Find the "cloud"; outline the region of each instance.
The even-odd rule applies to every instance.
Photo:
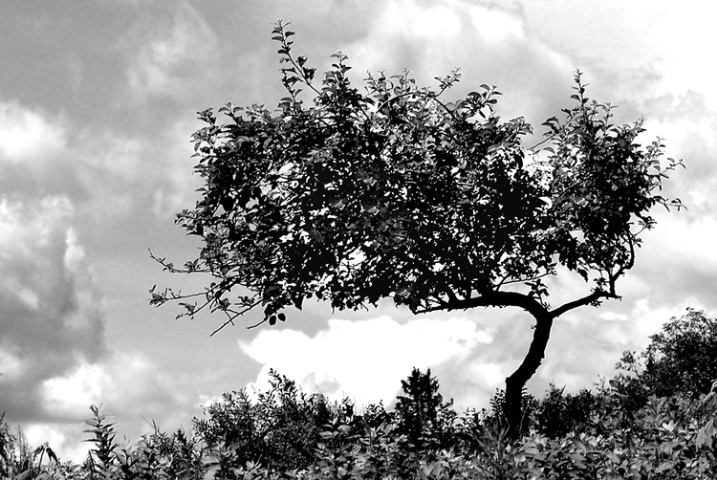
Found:
[[[567,55],[550,47],[526,28],[525,19],[520,8],[513,5],[505,7],[479,2],[450,1],[424,2],[413,0],[398,0],[387,3],[371,22],[371,27],[364,37],[341,47],[342,51],[350,56],[349,63],[357,73],[385,71],[389,75],[400,73],[402,68],[407,67],[416,78],[419,85],[438,85],[434,77],[442,77],[459,67],[463,79],[446,97],[453,98],[477,89],[483,83],[495,86],[506,96],[499,101],[498,112],[506,118],[524,116],[528,121],[537,125],[559,112],[559,107],[565,105],[571,93],[572,72],[579,66]]]
[[[0,282],[0,298],[3,332],[0,342],[0,384],[4,393],[0,403],[0,410],[8,412],[10,421],[20,421],[32,418],[54,419],[58,417],[58,412],[44,410],[41,399],[40,385],[46,380],[70,371],[80,363],[96,361],[105,355],[106,349],[100,297],[84,257],[84,252],[71,226],[74,210],[70,201],[62,197],[50,197],[34,203],[23,203],[0,199],[0,269],[3,273]]]
[[[717,251],[713,248],[714,236],[717,231],[717,217],[701,215],[697,218],[691,217],[684,212],[660,216],[655,232],[648,232],[645,247],[638,252],[639,258],[635,273],[651,286],[651,303],[658,305],[682,305],[680,311],[687,306],[717,310],[717,302],[713,293],[717,290]]]
[[[14,102],[9,103],[0,103],[0,157],[15,163],[42,158],[44,154],[64,148],[66,141],[65,131],[58,125],[47,120],[41,113],[27,109]]]
[[[508,40],[521,39],[525,37],[525,33],[523,20],[512,12],[504,11],[497,8],[486,7],[479,5],[475,5],[470,10],[470,17],[473,26],[482,38],[489,42],[504,42]]]
[[[381,2],[249,2],[224,10],[188,2],[151,4],[132,0],[133,8],[114,9],[97,24],[108,31],[61,55],[77,89],[74,104],[58,94],[52,75],[34,75],[35,68],[0,80],[26,103],[0,102],[0,256],[0,326],[0,408],[22,423],[32,445],[48,441],[65,458],[80,458],[89,403],[102,403],[119,430],[135,441],[154,419],[165,428],[189,421],[199,400],[185,393],[206,387],[211,395],[256,373],[241,363],[197,373],[191,368],[209,364],[206,354],[200,362],[189,348],[180,372],[164,370],[159,362],[172,363],[162,341],[197,346],[179,335],[165,337],[144,354],[111,352],[108,343],[134,346],[132,327],[146,321],[146,301],[134,292],[146,270],[135,258],[146,260],[146,245],[160,243],[181,251],[178,239],[168,237],[158,219],[171,223],[172,213],[192,205],[195,185],[188,137],[198,126],[192,112],[232,100],[242,103],[265,102],[271,108],[282,93],[270,23],[280,17],[294,21],[298,49],[322,65],[337,48],[348,54],[357,81],[369,70],[395,74],[408,67],[423,85],[436,85],[433,79],[461,66],[464,79],[450,95],[458,96],[483,83],[495,84],[505,95],[497,106],[503,118],[523,115],[536,126],[568,103],[573,69],[585,69],[592,97],[617,102],[619,122],[646,116],[647,137],[665,136],[669,155],[684,158],[688,167],[667,183],[666,194],[683,197],[690,211],[658,218],[657,231],[648,233],[634,270],[618,284],[623,301],[608,301],[599,309],[583,308],[557,320],[545,361],[528,388],[539,395],[550,381],[573,388],[590,387],[599,374],[610,374],[622,351],[643,348],[662,323],[688,306],[713,309],[717,259],[710,241],[717,229],[714,204],[717,174],[712,154],[715,150],[715,63],[704,60],[715,35],[705,3],[680,5],[660,0],[647,6],[622,3],[531,2],[398,0]],[[263,368],[254,384],[264,389],[269,366],[310,388],[362,403],[393,399],[412,367],[431,368],[445,397],[455,397],[457,405],[481,407],[523,359],[532,334],[530,315],[514,310],[474,310],[452,319],[448,313],[416,318],[394,308],[358,314],[348,320],[302,323],[302,331],[269,329],[239,347]],[[586,285],[560,278],[553,297],[570,297]],[[61,22],[72,34],[83,29],[71,16]],[[116,335],[105,339],[104,306]],[[107,300],[98,293],[96,277],[100,277]],[[88,261],[100,266],[94,276]]]
[[[169,22],[153,17],[135,26],[132,36],[125,41],[130,45],[129,50],[134,57],[127,73],[127,80],[133,96],[140,101],[152,97],[166,97],[174,99],[180,99],[187,96],[199,86],[207,83],[207,77],[213,72],[212,66],[216,63],[217,39],[210,27],[199,12],[186,2],[182,2],[175,6],[173,18]]]
[[[33,109],[15,102],[0,102],[0,191],[5,197],[32,206],[41,197],[63,198],[70,202],[79,219],[77,226],[80,230],[91,222],[112,228],[129,218],[136,220],[145,216],[137,213],[147,211],[169,221],[177,211],[194,205],[199,178],[191,174],[193,162],[189,138],[196,125],[188,119],[166,122],[146,137],[122,133],[101,124],[77,126],[61,116],[54,116],[40,109]],[[179,161],[183,161],[185,168],[175,168]]]
[[[33,200],[44,197],[68,195],[74,199],[81,198],[85,190],[76,174],[76,168],[67,162],[68,146],[68,132],[65,126],[66,121],[60,116],[53,116],[38,109],[32,109],[15,102],[0,102],[0,191],[15,198],[25,198]]]
[[[261,391],[268,387],[268,369],[272,368],[302,385],[309,391],[318,391],[337,400],[348,397],[361,406],[382,401],[387,404],[391,403],[400,387],[400,381],[409,375],[413,366],[422,369],[431,368],[433,373],[439,376],[449,366],[463,363],[478,346],[492,342],[489,332],[479,329],[477,324],[465,318],[454,318],[443,320],[420,318],[403,324],[384,316],[360,321],[330,319],[327,327],[312,337],[293,329],[263,331],[250,342],[240,341],[239,345],[242,351],[263,366],[254,385]]]
[[[114,424],[118,443],[134,445],[142,435],[153,433],[155,423],[162,431],[171,431],[182,426],[186,429],[192,416],[199,412],[200,398],[191,398],[184,394],[171,373],[159,368],[143,354],[114,352],[95,362],[81,361],[71,370],[43,381],[38,388],[38,398],[44,411],[53,413],[53,417],[43,422],[34,417],[21,425],[31,447],[47,442],[62,460],[83,461],[90,446],[85,441],[90,436],[82,432],[87,428],[82,421],[92,416],[89,406],[94,405],[100,407],[100,413],[107,416],[107,422]]]
[[[56,412],[64,418],[82,419],[86,417],[90,404],[103,405],[107,412],[125,419],[152,418],[182,420],[189,418],[176,419],[174,413],[179,405],[183,407],[196,400],[185,398],[170,375],[159,368],[143,354],[135,352],[115,352],[98,362],[83,362],[67,373],[45,380],[41,387],[43,403],[46,410]]]

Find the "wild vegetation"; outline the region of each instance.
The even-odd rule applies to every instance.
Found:
[[[158,429],[131,446],[117,443],[112,422],[94,406],[85,431],[92,449],[81,466],[61,461],[47,443],[32,450],[5,422],[0,422],[0,478],[33,479],[387,479],[717,479],[717,393],[694,388],[717,364],[717,356],[712,354],[716,339],[717,321],[691,309],[686,315],[669,321],[644,352],[626,354],[614,379],[573,395],[555,387],[539,398],[523,394],[525,415],[519,439],[507,435],[503,394],[499,391],[487,408],[456,413],[440,394],[438,381],[429,373],[414,369],[402,385],[402,393],[391,410],[380,403],[358,412],[350,400],[331,403],[321,395],[304,393],[292,380],[272,371],[269,390],[252,395],[244,390],[225,394],[222,400],[206,408],[202,418],[194,418],[192,431],[163,432]],[[655,373],[682,368],[687,357],[690,367],[678,382]],[[712,336],[695,341],[706,330]]]

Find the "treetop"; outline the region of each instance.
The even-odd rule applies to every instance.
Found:
[[[264,308],[263,321],[285,320],[283,310],[290,305],[300,309],[307,298],[326,299],[335,309],[361,309],[388,297],[416,312],[490,306],[547,307],[548,288],[541,280],[563,267],[581,276],[592,287],[584,297],[555,309],[556,315],[577,306],[616,296],[615,281],[633,265],[641,233],[655,225],[648,211],[656,204],[681,207],[680,199],[668,200],[660,195],[662,182],[681,162],[664,158],[660,139],[644,146],[637,142],[643,124],[612,125],[611,105],[589,100],[579,72],[575,75],[573,106],[547,121],[545,139],[533,149],[523,146],[532,129],[522,117],[503,122],[495,112],[498,90],[485,84],[457,101],[446,101],[446,93],[461,79],[458,70],[438,80],[438,87],[420,87],[407,70],[398,75],[369,74],[361,91],[349,81],[347,56],[338,52],[319,86],[305,56],[295,56],[287,25],[279,21],[273,33],[278,43],[282,78],[287,94],[273,111],[257,104],[246,108],[229,104],[219,109],[223,124],[211,108],[198,114],[205,125],[193,135],[197,172],[205,181],[197,207],[178,213],[177,223],[205,241],[200,256],[180,269],[158,258],[170,271],[207,272],[218,278],[203,292],[204,302],[183,304],[190,316],[205,307],[227,313],[229,322],[251,309]],[[153,292],[153,303],[161,304],[168,299],[187,298],[171,291]],[[302,88],[315,94],[308,106],[301,97]]]

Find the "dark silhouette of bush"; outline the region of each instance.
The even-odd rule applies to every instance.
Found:
[[[671,318],[662,328],[661,332],[650,337],[651,341],[646,350],[638,355],[633,352],[625,352],[618,367],[630,372],[645,388],[648,395],[653,394],[663,397],[681,393],[696,397],[709,393],[717,376],[717,319],[707,317],[704,312],[689,308],[684,316]]]
[[[396,414],[397,432],[406,436],[408,443],[412,449],[419,451],[435,442],[448,448],[452,443],[453,424],[457,415],[451,410],[452,400],[444,404],[442,395],[438,392],[439,388],[439,381],[432,376],[429,368],[425,374],[414,367],[410,376],[401,382],[403,394],[398,396],[395,410]]]
[[[534,426],[539,433],[553,439],[562,437],[571,432],[583,430],[596,406],[597,400],[591,391],[584,389],[574,395],[564,393],[564,389],[559,389],[552,384],[544,397],[535,401],[532,409]]]
[[[113,424],[93,405],[91,418],[86,421],[92,450],[84,465],[61,464],[47,443],[28,453],[24,466],[16,462],[3,478],[32,479],[232,479],[276,480],[281,479],[323,480],[328,479],[496,479],[500,478],[587,479],[649,478],[660,479],[717,479],[717,392],[695,398],[681,393],[667,397],[648,396],[643,405],[632,404],[633,411],[626,415],[625,379],[637,381],[620,375],[593,393],[584,390],[573,396],[553,387],[541,398],[523,396],[532,413],[526,434],[519,440],[511,438],[496,420],[501,418],[495,410],[469,410],[460,415],[444,413],[452,412],[442,400],[436,379],[415,369],[403,384],[396,410],[387,410],[381,405],[371,405],[357,415],[351,402],[329,403],[321,396],[306,396],[292,381],[272,371],[270,390],[253,396],[236,395],[207,409],[207,418],[195,421],[195,432],[164,433],[158,430],[141,438],[133,447],[117,445]],[[18,441],[0,421],[0,432],[8,439],[7,450],[18,451]],[[501,396],[496,395],[492,409],[500,407]],[[276,431],[259,430],[256,426],[274,426]],[[265,442],[252,451],[250,441]],[[269,448],[285,455],[283,460]]]
[[[259,392],[254,402],[245,390],[224,394],[223,400],[205,408],[206,419],[194,419],[194,427],[199,436],[210,446],[224,444],[234,452],[238,463],[255,462],[271,470],[287,470],[306,467],[314,458],[314,452],[324,426],[338,413],[335,407],[333,412],[323,395],[307,395],[298,388],[295,382],[271,370],[269,374],[270,389],[266,392]]]

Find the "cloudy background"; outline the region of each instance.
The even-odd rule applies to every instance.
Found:
[[[717,271],[715,192],[717,185],[717,72],[714,61],[716,7],[700,1],[615,1],[367,0],[64,1],[7,0],[0,7],[0,409],[11,423],[21,425],[32,446],[48,441],[62,459],[80,459],[88,446],[80,442],[90,404],[100,404],[116,423],[119,436],[134,442],[155,423],[163,429],[189,428],[203,402],[248,385],[265,385],[267,369],[274,368],[312,390],[338,398],[348,396],[361,405],[382,400],[389,404],[412,367],[429,368],[438,376],[445,397],[455,399],[457,407],[482,407],[522,359],[530,339],[530,319],[518,310],[481,310],[415,317],[388,304],[370,312],[340,313],[316,303],[278,328],[229,328],[210,338],[221,317],[174,321],[179,310],[172,305],[157,309],[147,306],[148,290],[155,284],[191,290],[200,286],[197,279],[167,275],[149,258],[148,249],[179,263],[191,259],[200,245],[173,225],[174,213],[194,205],[198,183],[192,172],[190,134],[200,127],[194,112],[226,103],[275,105],[282,96],[275,43],[270,40],[272,25],[279,18],[293,22],[298,49],[322,72],[337,49],[349,55],[358,82],[367,70],[397,73],[407,66],[424,85],[460,66],[464,77],[455,95],[487,82],[503,92],[498,112],[505,118],[523,115],[536,126],[569,104],[573,70],[584,70],[592,97],[619,105],[619,122],[646,118],[645,144],[658,135],[666,140],[668,156],[684,159],[687,167],[670,179],[666,194],[681,197],[689,210],[670,214],[657,209],[658,229],[648,233],[636,267],[619,285],[624,299],[572,312],[557,321],[544,365],[530,384],[531,393],[541,394],[551,381],[573,392],[611,375],[622,350],[643,348],[663,322],[692,306],[716,314]],[[559,280],[553,297],[568,299],[584,293],[579,282]]]

